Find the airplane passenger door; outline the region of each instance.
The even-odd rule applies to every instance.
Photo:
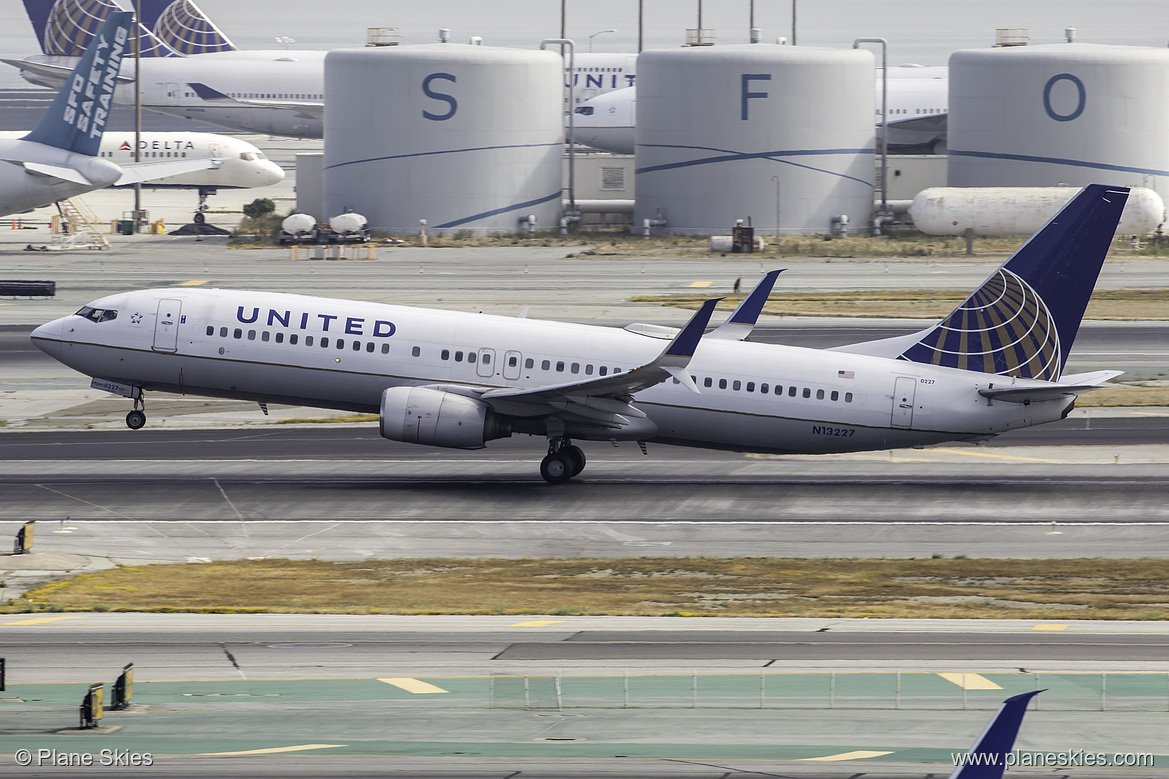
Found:
[[[153,351],[166,352],[177,352],[178,328],[181,316],[181,301],[176,299],[161,299],[158,305],[153,347]]]
[[[507,351],[504,356],[504,360],[502,372],[505,379],[510,380],[518,380],[521,375],[522,354],[517,351]]]
[[[479,376],[487,378],[493,376],[495,371],[495,352],[491,349],[483,348],[478,350],[477,372]]]
[[[164,84],[164,91],[167,105],[179,105],[181,92],[179,84],[175,82],[168,82]]]
[[[912,427],[913,412],[915,400],[916,378],[898,377],[895,383],[892,406],[891,427],[908,428]]]

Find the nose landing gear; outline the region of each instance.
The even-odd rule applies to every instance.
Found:
[[[550,437],[548,453],[543,459],[540,466],[541,477],[550,484],[562,484],[583,471],[586,461],[583,451],[578,447],[572,444],[566,436]]]

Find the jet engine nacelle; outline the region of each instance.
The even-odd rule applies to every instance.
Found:
[[[469,449],[482,448],[487,440],[511,436],[510,420],[499,416],[485,403],[465,396],[439,390],[419,387],[395,387],[383,391],[380,412],[380,432],[383,437],[403,442],[436,446]]]

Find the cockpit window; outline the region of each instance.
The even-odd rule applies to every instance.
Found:
[[[113,320],[117,318],[117,310],[94,308],[86,305],[76,312],[76,315],[81,316],[94,322],[103,322]]]
[[[252,161],[256,159],[256,155],[250,152],[241,152],[239,155],[240,159],[246,161]]]
[[[594,106],[580,106],[575,109],[575,113],[587,116],[590,116],[594,114]]]

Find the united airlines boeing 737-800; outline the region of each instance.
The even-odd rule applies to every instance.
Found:
[[[703,335],[717,301],[707,301],[681,331],[641,326],[620,329],[274,293],[183,288],[136,291],[110,295],[36,329],[31,338],[38,348],[93,379],[93,386],[133,398],[129,427],[144,425],[143,392],[161,391],[379,413],[381,434],[390,440],[474,450],[497,438],[526,433],[549,439],[540,473],[551,483],[564,482],[584,469],[584,456],[572,439],[648,441],[749,452],[820,453],[881,449],[985,438],[1010,430],[1060,419],[1071,412],[1077,393],[1096,387],[1119,372],[1063,376],[1063,369],[1128,194],[1127,188],[1089,185],[942,322],[913,335],[824,350],[745,342],[778,272],[772,272],[721,328]]]

